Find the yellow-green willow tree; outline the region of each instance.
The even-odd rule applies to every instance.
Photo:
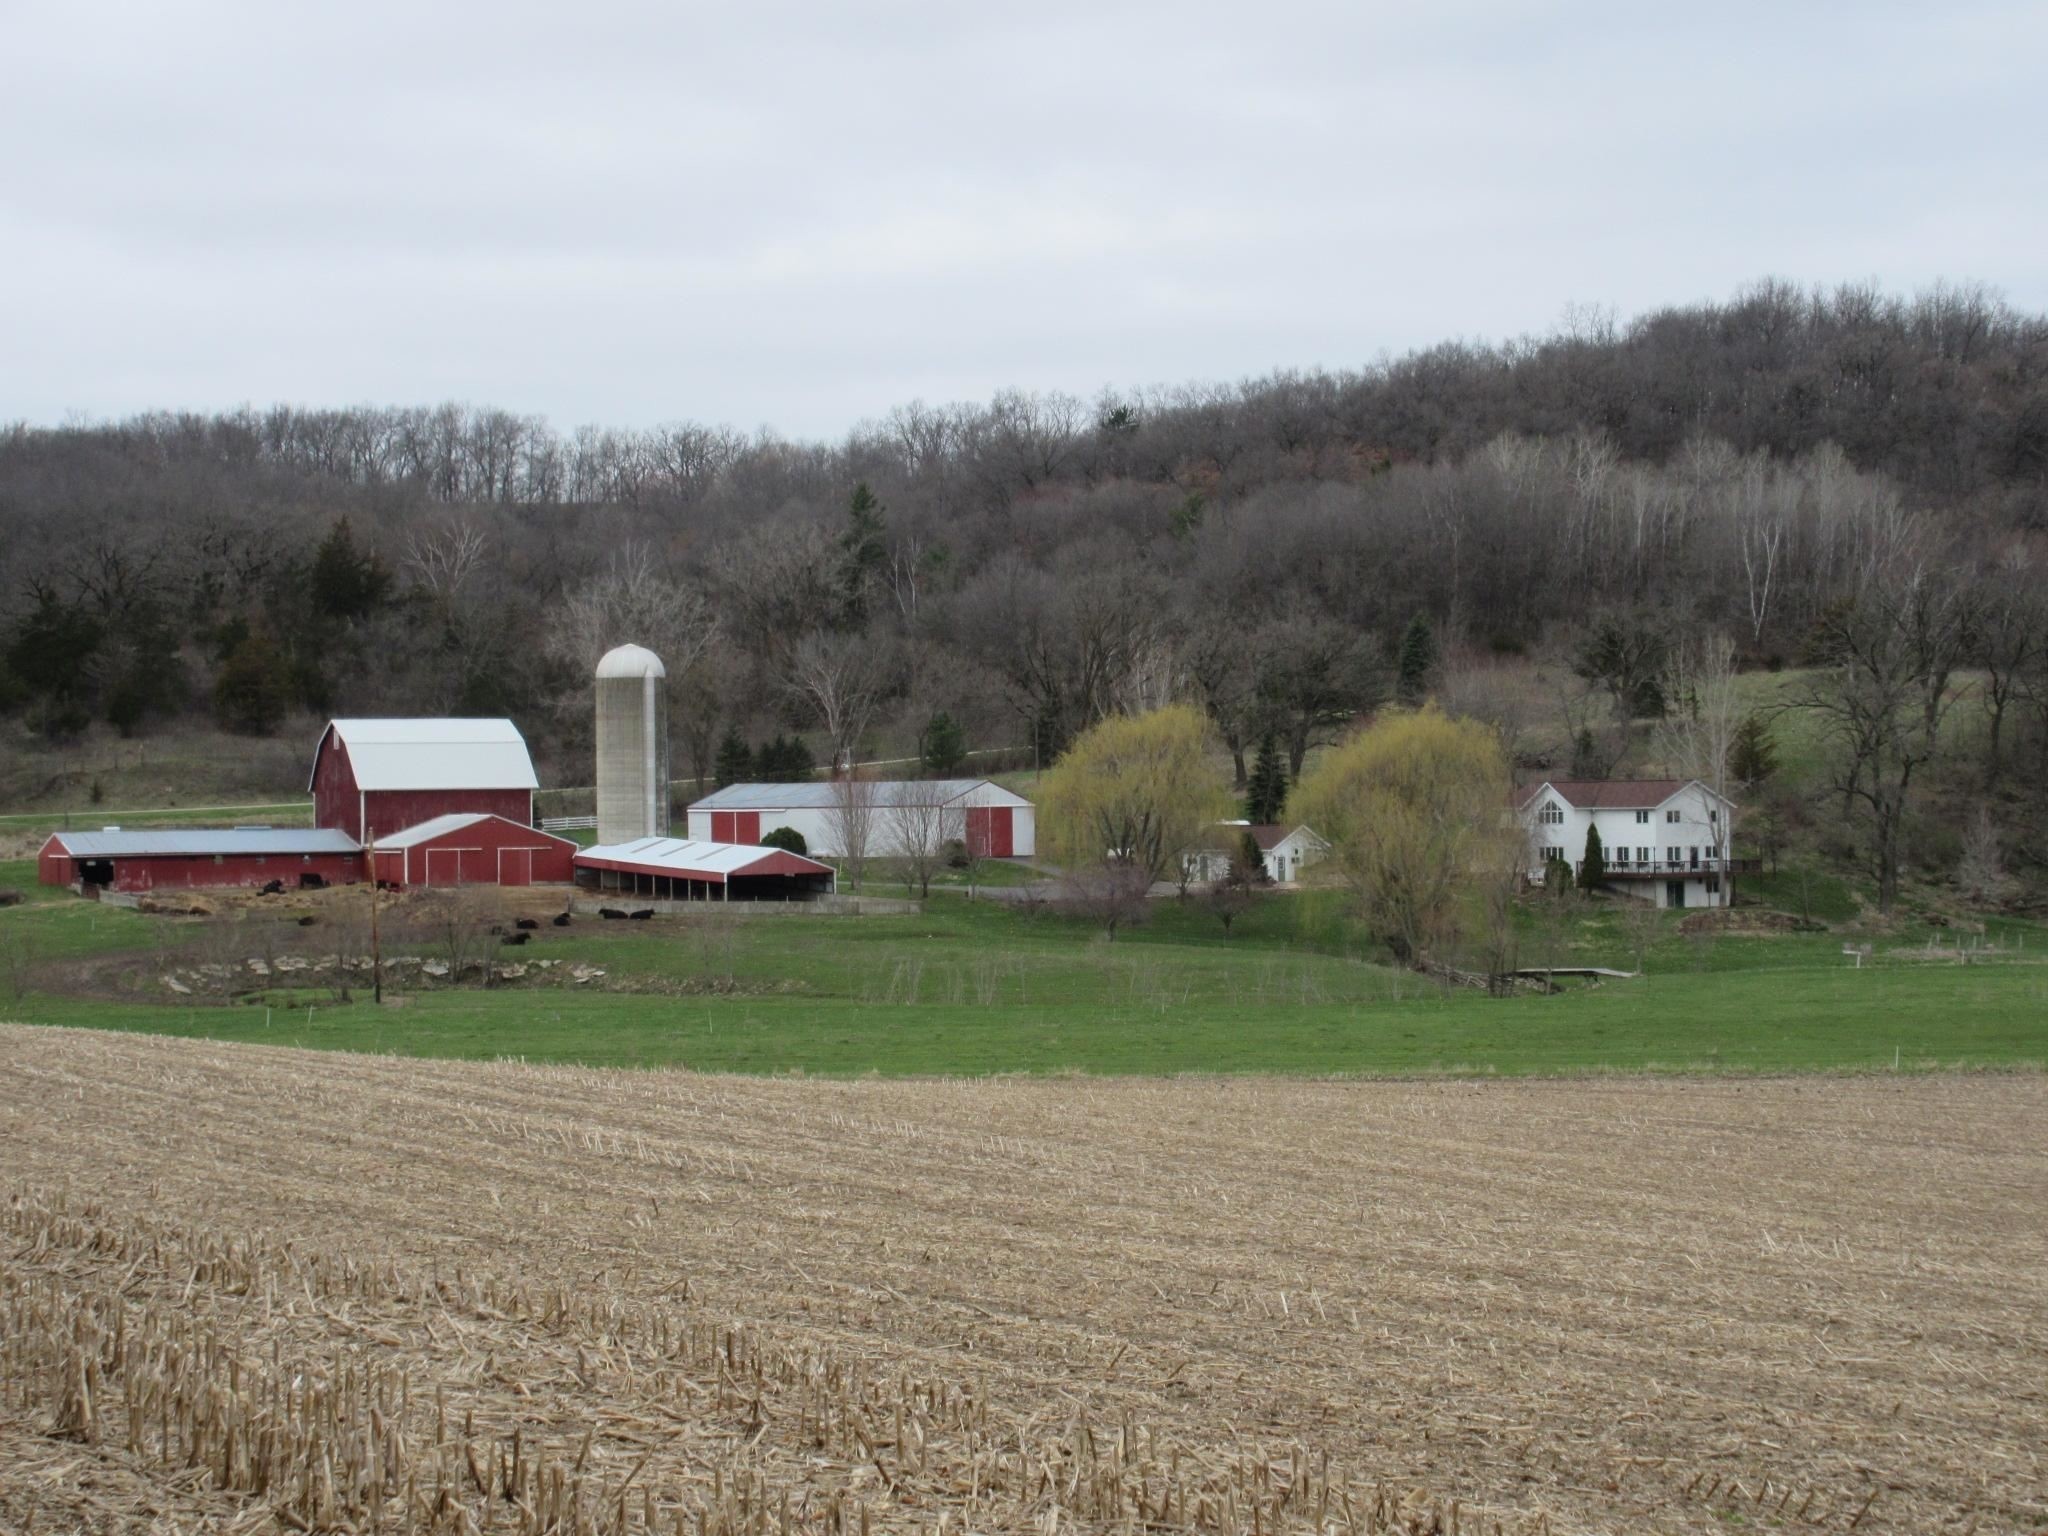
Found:
[[[1352,888],[1365,922],[1402,963],[1418,964],[1440,956],[1456,937],[1468,894],[1515,876],[1527,837],[1511,812],[1509,768],[1493,733],[1477,721],[1452,719],[1434,707],[1388,717],[1325,753],[1302,779],[1288,803],[1288,821],[1307,824],[1333,844],[1329,867]]]
[[[1172,705],[1143,714],[1107,718],[1078,736],[1044,779],[1038,807],[1038,833],[1050,856],[1072,873],[1112,864],[1143,878],[1146,885],[1165,876],[1186,851],[1204,844],[1215,823],[1232,812],[1233,802],[1210,761],[1210,728],[1202,712],[1184,705]]]

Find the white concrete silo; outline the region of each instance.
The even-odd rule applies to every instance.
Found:
[[[612,844],[668,834],[670,773],[664,665],[653,651],[628,643],[605,653],[596,668],[596,806],[598,843]]]

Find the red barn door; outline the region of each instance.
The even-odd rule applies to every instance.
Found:
[[[977,857],[1011,858],[1014,853],[1013,809],[1009,807],[968,807],[965,812],[966,840],[971,851]]]

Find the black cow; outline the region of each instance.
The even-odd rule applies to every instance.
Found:
[[[303,928],[312,926],[316,923],[316,918],[310,914],[300,916],[297,920],[297,925]]]
[[[628,914],[631,920],[651,920],[655,915],[654,909],[639,909]]]
[[[500,943],[504,946],[518,946],[527,944],[531,936],[528,932],[521,931],[501,936]]]
[[[284,887],[281,880],[273,879],[261,887],[260,894],[268,896],[282,894]]]
[[[515,923],[515,927],[520,930],[536,930],[539,925],[537,920],[529,918],[518,918]]]
[[[598,909],[600,918],[607,920],[623,920],[629,915],[623,911],[607,907]]]
[[[571,926],[571,917],[569,913],[565,912],[555,916],[552,920],[552,925],[559,928],[565,928]]]

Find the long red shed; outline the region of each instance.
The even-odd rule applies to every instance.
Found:
[[[532,797],[538,783],[524,739],[510,719],[336,719],[329,723],[318,744],[309,782],[316,826],[340,830],[362,842],[385,837],[443,815],[459,813],[498,816],[523,825],[532,824]]]
[[[829,865],[779,849],[650,836],[620,844],[598,845],[578,852],[574,861],[577,885],[600,892],[674,900],[805,900],[834,893],[837,875]]]
[[[401,886],[442,886],[475,884],[524,885],[571,882],[576,843],[497,815],[453,813],[378,839],[374,846],[377,879]]]
[[[52,834],[37,855],[40,884],[132,892],[171,889],[259,887],[278,880],[287,888],[350,883],[362,879],[362,863],[357,843],[344,833],[329,829],[242,828],[134,831],[60,832]]]

